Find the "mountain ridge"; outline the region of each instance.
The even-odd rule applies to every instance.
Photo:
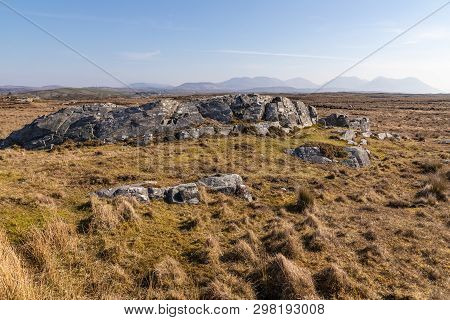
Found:
[[[297,93],[312,92],[316,91],[321,92],[380,92],[389,93],[424,94],[445,93],[434,88],[417,78],[413,77],[409,77],[397,79],[380,76],[370,80],[363,79],[355,76],[341,77],[335,79],[322,88],[322,86],[302,77],[297,77],[285,80],[272,77],[258,76],[260,77],[234,77],[221,82],[186,82],[176,86],[166,84],[141,82],[137,83],[131,83],[128,89],[139,91],[145,92],[166,93],[231,93],[246,92],[269,93]],[[41,87],[15,86],[6,85],[8,86],[0,86],[0,93],[22,93],[62,88],[64,87],[54,85]],[[127,89],[122,87],[117,89]]]

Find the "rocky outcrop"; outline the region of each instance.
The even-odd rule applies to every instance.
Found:
[[[212,191],[219,192],[240,197],[250,202],[253,200],[252,196],[250,192],[240,176],[236,174],[219,174],[202,178],[196,182],[177,185],[172,187],[158,188],[151,186],[144,182],[140,184],[126,185],[108,189],[102,189],[94,193],[99,197],[112,198],[119,196],[125,196],[132,197],[145,202],[152,200],[163,200],[169,203],[182,204],[198,204],[200,200],[199,186],[203,186]]]
[[[62,109],[52,114],[40,117],[21,129],[12,133],[4,140],[0,141],[0,148],[5,148],[14,145],[18,145],[28,149],[47,149],[69,140],[80,142],[95,140],[106,143],[130,140],[135,140],[142,145],[154,140],[195,139],[205,136],[217,134],[222,135],[242,133],[243,125],[230,125],[234,121],[248,122],[252,124],[265,123],[256,127],[258,134],[265,135],[271,126],[289,129],[310,126],[317,122],[317,113],[314,107],[308,107],[299,101],[294,101],[284,97],[278,97],[250,94],[243,95],[229,95],[183,102],[172,99],[164,99],[135,107],[129,107],[110,104],[87,104]]]
[[[351,118],[344,114],[331,114],[331,115],[318,119],[318,123],[324,126],[335,127],[344,127],[348,128],[362,132],[370,132],[370,124],[369,119],[365,117],[357,118]]]

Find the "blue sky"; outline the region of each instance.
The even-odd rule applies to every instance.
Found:
[[[191,81],[221,81],[234,76],[270,76],[285,79],[301,76],[318,83],[325,82],[444,3],[436,0],[420,1],[270,1],[262,0],[232,1],[203,1],[199,0],[183,1],[104,1],[50,1],[0,0],[6,2],[53,34],[90,58],[125,82],[151,82],[175,84]],[[0,84],[41,85],[55,84],[79,86],[119,86],[121,85],[0,4]],[[395,78],[414,76],[439,89],[450,93],[450,5],[347,74],[369,79],[382,75]]]

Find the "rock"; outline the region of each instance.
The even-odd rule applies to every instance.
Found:
[[[242,184],[238,186],[236,190],[236,194],[237,196],[242,198],[248,201],[248,202],[252,202],[253,201],[253,197],[249,190],[247,186],[243,184]]]
[[[300,158],[305,161],[313,163],[324,164],[330,163],[333,161],[332,160],[324,156],[319,147],[307,146],[300,146],[291,151],[287,151],[289,153]]]
[[[217,127],[216,131],[218,135],[224,136],[228,136],[232,131],[234,127],[232,126],[223,126],[218,128]]]
[[[343,114],[332,114],[328,116],[320,119],[319,119],[318,123],[325,126],[340,127],[349,127],[350,123],[348,116]]]
[[[363,132],[370,132],[370,123],[368,118],[364,117],[360,118],[356,118],[350,119],[348,115],[342,114],[332,114],[328,116],[320,119],[319,119],[318,123],[325,126],[340,127],[346,127],[355,130]]]
[[[382,140],[387,139],[391,139],[395,137],[391,134],[387,132],[381,132],[383,133],[379,133],[376,135],[377,139]]]
[[[124,185],[126,186],[115,187],[117,188],[103,189],[94,193],[100,197],[111,198],[121,196],[129,197],[133,197],[141,201],[149,201],[148,188],[138,185]]]
[[[264,113],[266,104],[270,102],[273,98],[269,96],[263,96],[255,94],[249,94],[245,95],[238,95],[234,97],[234,100],[231,104],[231,108],[235,117],[238,119],[250,122],[254,122],[261,121]]]
[[[199,131],[200,137],[209,136],[213,136],[215,133],[215,128],[211,126],[207,127],[202,127],[198,129]]]
[[[369,131],[365,132],[363,132],[362,131],[361,136],[365,138],[370,138],[372,135],[373,134]]]
[[[252,124],[251,126],[255,131],[256,134],[261,136],[265,136],[268,134],[269,134],[271,128],[280,128],[280,124],[277,122],[258,122],[260,123]]]
[[[354,140],[356,136],[356,134],[354,130],[350,129],[349,130],[345,130],[343,134],[340,137],[341,140],[350,141]]]
[[[367,150],[361,147],[346,147],[343,149],[349,153],[349,158],[343,161],[343,163],[351,167],[357,168],[362,167],[368,166],[370,165],[370,161],[369,154]]]
[[[450,139],[444,139],[446,140],[442,140],[438,143],[443,144],[450,144]]]
[[[199,99],[185,102],[172,99],[164,99],[137,106],[129,107],[110,104],[88,104],[69,107],[48,115],[37,118],[30,124],[12,133],[4,140],[0,140],[0,148],[6,148],[16,144],[27,149],[49,149],[68,140],[80,142],[95,140],[104,143],[111,143],[125,141],[136,141],[136,145],[146,145],[152,141],[170,141],[176,139],[196,139],[206,135],[213,135],[213,127],[210,122],[220,122],[220,128],[214,130],[217,135],[241,134],[244,124],[228,125],[234,120],[239,120],[255,124],[257,134],[265,135],[270,126],[286,128],[303,127],[310,126],[317,122],[317,112],[313,106],[307,107],[300,101],[294,101],[287,98],[252,94],[241,94]]]
[[[191,129],[183,130],[175,134],[176,139],[180,140],[191,139],[198,139],[200,136],[200,130],[196,128]]]
[[[369,119],[367,117],[363,117],[359,118],[349,119],[349,127],[355,130],[357,130],[363,132],[370,132],[370,126]]]
[[[165,197],[166,191],[167,193],[168,188],[157,188],[152,187],[148,188],[148,195],[149,199],[164,199]]]
[[[183,184],[176,186],[168,188],[165,194],[165,200],[169,203],[174,203],[181,204],[185,203],[190,204],[198,204],[200,201],[200,197],[197,185],[194,183],[186,183],[188,184]]]
[[[199,111],[203,117],[213,119],[226,124],[230,123],[233,117],[233,113],[230,107],[232,101],[232,97],[218,97],[201,101],[198,106]]]
[[[361,145],[367,145],[367,143],[368,143],[366,139],[361,139],[360,144]]]
[[[198,182],[198,184],[206,187],[211,190],[220,192],[228,194],[235,194],[237,191],[239,186],[244,184],[242,179],[240,175],[236,174],[217,174],[212,176],[202,178]]]
[[[263,120],[271,122],[278,122],[281,126],[286,128],[293,127],[304,127],[314,125],[317,121],[317,110],[313,107],[306,107],[304,103],[299,101],[294,101],[294,102],[287,98],[283,97],[276,97],[269,103],[266,106],[264,117]]]

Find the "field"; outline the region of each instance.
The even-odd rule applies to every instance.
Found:
[[[157,143],[144,147],[124,144],[110,145],[79,145],[67,143],[50,151],[28,151],[18,148],[0,150],[0,299],[291,299],[450,299],[450,210],[448,192],[450,149],[443,141],[449,139],[450,95],[401,95],[337,93],[289,96],[317,106],[320,117],[336,112],[369,117],[373,131],[397,133],[403,137],[399,140],[367,139],[372,163],[370,167],[355,170],[339,165],[323,165],[309,164],[283,152],[287,148],[294,148],[304,143],[323,143],[344,146],[346,142],[334,139],[335,131],[314,126],[282,137],[258,137],[250,135]],[[239,198],[204,191],[199,205],[178,205],[155,201],[145,204],[127,199],[101,200],[88,194],[104,187],[150,180],[161,187],[189,182],[217,172],[240,174],[257,200],[250,204]],[[30,122],[39,115],[51,113],[66,105],[97,101],[136,106],[157,97],[133,98],[124,96],[96,98],[88,96],[75,100],[39,99],[27,101],[0,95],[0,139]],[[306,203],[304,210],[297,205],[298,197]]]

